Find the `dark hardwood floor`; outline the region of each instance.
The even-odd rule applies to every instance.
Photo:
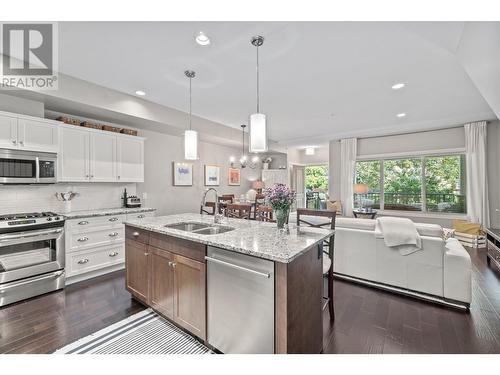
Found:
[[[485,250],[469,250],[473,263],[473,299],[470,314],[378,290],[338,280],[335,281],[335,297],[336,319],[334,325],[329,324],[328,309],[324,315],[324,353],[500,353],[500,271],[487,268]],[[116,272],[98,278],[69,286],[63,291],[52,293],[9,306],[0,309],[0,353],[48,353],[144,309],[144,307],[130,298],[124,287],[124,272]]]

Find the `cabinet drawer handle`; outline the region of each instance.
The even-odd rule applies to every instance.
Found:
[[[22,146],[24,146],[24,141],[19,141],[19,144]]]
[[[168,261],[168,266],[171,267],[173,263],[172,261]]]
[[[77,225],[86,225],[90,222],[86,221],[81,221],[77,223],[79,224]]]
[[[80,242],[84,242],[88,241],[89,238],[87,237],[81,237],[83,238],[78,238],[77,241]]]
[[[15,146],[17,144],[17,140],[12,140],[12,142]]]
[[[136,237],[140,236],[139,235],[139,232],[133,232],[133,236]]]
[[[114,257],[118,255],[120,253],[116,252],[112,252],[114,253],[110,253],[109,256],[110,257]]]
[[[139,215],[136,217],[140,219],[145,217],[145,215]]]
[[[114,217],[109,219],[108,220],[108,221],[113,222],[118,220],[118,218]]]
[[[172,262],[171,267],[175,269],[176,265],[176,262]]]
[[[81,260],[80,260],[76,263],[81,264],[85,264],[89,262],[89,259],[83,259]]]
[[[145,256],[149,256],[149,253],[144,253]]]
[[[119,235],[119,233],[117,232],[112,232],[114,233],[110,233],[109,236],[111,237],[115,237]]]

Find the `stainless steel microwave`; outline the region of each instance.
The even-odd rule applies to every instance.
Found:
[[[45,153],[16,150],[0,149],[0,184],[48,184],[57,182],[57,154],[53,153]]]

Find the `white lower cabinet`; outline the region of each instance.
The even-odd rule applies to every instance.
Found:
[[[127,220],[139,220],[154,216],[154,211],[123,214],[87,217],[66,220],[65,227],[66,273],[69,283],[76,281],[82,280],[119,269],[124,268],[125,256],[125,227],[123,222]]]
[[[83,251],[79,251],[67,254],[66,259],[66,273],[67,277],[76,276],[85,273],[99,270],[111,266],[124,263],[125,258],[124,245],[123,244],[108,245],[90,249]]]

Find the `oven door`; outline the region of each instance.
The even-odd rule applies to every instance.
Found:
[[[38,164],[36,155],[27,153],[23,153],[13,150],[0,150],[0,183],[28,184],[37,182],[37,176]]]
[[[64,269],[64,231],[61,227],[48,229],[4,234],[0,234],[0,284],[33,276],[53,271]]]

